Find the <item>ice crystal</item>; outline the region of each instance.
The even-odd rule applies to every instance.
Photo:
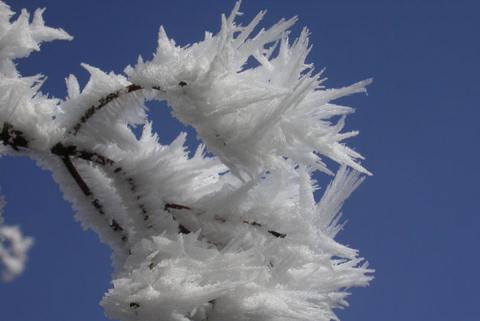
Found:
[[[90,80],[83,90],[73,74],[66,79],[68,96],[64,99],[53,99],[41,93],[42,76],[21,77],[12,61],[38,49],[41,41],[72,38],[62,30],[45,27],[41,10],[37,10],[31,23],[27,12],[23,10],[16,21],[10,22],[12,14],[8,6],[0,1],[0,118],[2,154],[27,156],[52,172],[64,195],[77,211],[76,216],[84,228],[91,228],[112,248],[114,272],[111,288],[100,302],[109,317],[123,321],[250,320],[336,320],[333,309],[346,305],[347,288],[368,285],[372,272],[356,250],[336,242],[334,238],[341,228],[339,211],[344,201],[369,173],[359,162],[361,155],[345,145],[344,140],[358,133],[343,131],[346,116],[354,110],[332,103],[337,98],[365,91],[370,79],[341,88],[326,88],[324,80],[305,59],[311,49],[307,28],[292,42],[289,28],[297,21],[297,17],[280,21],[269,28],[255,31],[265,12],[260,12],[246,27],[236,22],[240,4],[236,4],[230,16],[222,16],[220,30],[217,34],[206,33],[203,41],[180,47],[160,28],[157,50],[150,61],[140,58],[136,64],[125,69],[125,74],[106,73],[90,65],[82,65],[90,74]],[[191,157],[185,145],[186,134],[182,133],[171,144],[161,145],[143,104],[148,100],[166,101],[175,117],[194,128],[203,142]],[[318,203],[312,195],[317,188],[312,176],[315,171],[333,174],[323,161],[324,157],[338,162],[339,169]],[[137,138],[130,126],[143,125],[142,137]],[[4,235],[13,236],[12,230],[3,230]],[[31,245],[24,241],[23,250]]]

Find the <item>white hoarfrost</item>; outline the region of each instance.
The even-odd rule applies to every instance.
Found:
[[[3,199],[0,196],[0,266],[2,266],[2,270],[0,276],[3,281],[7,282],[12,280],[22,273],[25,267],[28,251],[33,244],[33,239],[29,237],[24,237],[17,226],[8,226],[3,224],[3,221],[1,216],[3,207],[5,203]]]
[[[10,281],[22,273],[25,267],[28,251],[33,243],[33,239],[29,237],[24,237],[17,226],[12,226],[0,225],[0,261],[4,267],[1,274],[2,281]]]
[[[41,41],[72,38],[62,30],[45,27],[39,9],[31,22],[25,10],[11,23],[12,11],[0,1],[0,137],[2,154],[28,156],[51,172],[68,200],[72,202],[81,225],[96,231],[101,239],[112,248],[114,269],[112,287],[100,302],[109,317],[123,321],[252,320],[336,320],[333,310],[346,305],[347,288],[368,285],[372,272],[355,250],[336,242],[334,238],[340,229],[340,210],[343,203],[369,172],[357,162],[363,157],[343,143],[358,132],[342,132],[346,116],[353,109],[332,103],[337,98],[365,91],[368,79],[343,88],[327,89],[321,76],[305,60],[311,48],[308,41],[309,31],[305,29],[291,42],[289,29],[298,19],[282,20],[268,29],[255,30],[265,13],[261,12],[246,26],[238,25],[239,2],[228,17],[222,16],[220,31],[216,34],[206,33],[203,41],[184,47],[179,46],[160,28],[157,51],[149,62],[139,58],[136,65],[126,67],[124,75],[104,72],[87,64],[83,65],[92,77],[82,90],[73,74],[66,79],[68,96],[64,99],[53,99],[41,93],[42,76],[21,77],[12,61],[38,49]],[[203,142],[192,156],[185,145],[186,134],[182,133],[170,145],[161,145],[148,117],[144,103],[148,100],[166,100],[174,117],[194,128]],[[317,171],[333,174],[323,161],[324,157],[338,162],[339,169],[318,203],[312,195],[318,189],[312,175]],[[138,139],[130,128],[134,125],[144,126],[142,136]],[[4,233],[14,239],[12,229]],[[24,241],[22,250],[31,244]]]

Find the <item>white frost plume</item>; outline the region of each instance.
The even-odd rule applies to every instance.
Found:
[[[335,242],[332,231],[338,229],[338,212],[345,199],[362,182],[358,172],[341,167],[321,201],[317,204],[312,196],[314,183],[304,168],[273,172],[251,184],[242,185],[236,189],[225,188],[197,203],[205,212],[196,214],[180,209],[175,216],[190,229],[198,232],[185,235],[171,235],[167,233],[142,240],[136,244],[117,277],[113,281],[113,288],[108,291],[101,303],[110,318],[128,321],[157,321],[160,314],[162,321],[189,320],[265,320],[314,320],[325,321],[338,319],[333,310],[347,305],[348,288],[368,285],[372,277],[368,264],[359,256],[356,250]]]
[[[6,282],[13,280],[24,271],[27,259],[27,255],[29,250],[33,244],[33,238],[23,236],[20,230],[17,226],[12,226],[0,225],[0,261],[3,268],[1,275],[2,280]]]
[[[56,40],[56,39],[69,40],[73,38],[61,29],[57,29],[45,26],[43,18],[43,13],[46,9],[37,9],[34,14],[30,23],[30,15],[24,8],[21,12],[17,19],[13,23],[9,22],[14,13],[9,6],[0,1],[0,71],[8,76],[15,76],[17,73],[13,60],[17,58],[27,57],[33,51],[40,51],[40,43]]]
[[[334,238],[342,226],[339,222],[341,206],[363,179],[362,174],[371,174],[360,165],[361,155],[345,145],[343,141],[359,132],[343,132],[346,115],[353,112],[352,108],[331,103],[340,97],[365,91],[369,79],[342,88],[326,89],[322,78],[306,60],[311,49],[308,30],[304,29],[297,40],[289,41],[290,29],[297,19],[281,20],[270,28],[254,31],[266,12],[261,12],[245,27],[234,21],[240,15],[238,2],[229,17],[223,16],[218,34],[206,33],[204,40],[181,48],[160,28],[157,51],[149,62],[139,58],[138,63],[125,69],[125,75],[118,75],[84,64],[91,78],[83,89],[72,74],[66,79],[68,96],[65,100],[53,99],[39,91],[43,80],[42,76],[20,77],[12,60],[38,50],[40,41],[71,38],[61,30],[45,27],[39,10],[30,25],[27,12],[23,11],[15,22],[10,23],[11,11],[0,1],[0,118],[2,153],[27,156],[52,172],[64,195],[78,212],[76,216],[84,228],[92,228],[111,249],[114,268],[112,287],[100,302],[109,317],[125,321],[244,321],[337,320],[333,309],[347,306],[348,288],[368,285],[373,272],[356,250],[337,242]],[[145,100],[166,101],[177,119],[194,127],[203,143],[193,155],[189,155],[184,132],[168,145],[162,145],[148,118]],[[17,227],[0,227],[0,260],[6,267],[3,278],[8,281],[22,272],[32,239],[23,237]],[[334,175],[323,161],[326,157],[341,165],[320,201],[315,202],[316,181],[311,177],[316,170]],[[140,139],[131,129],[136,125],[144,126]]]
[[[22,10],[15,21],[11,21],[14,13],[7,4],[0,1],[0,127],[7,122],[15,125],[16,130],[26,131],[37,138],[34,141],[35,147],[42,149],[61,133],[56,126],[52,126],[49,122],[55,115],[59,100],[42,94],[39,90],[45,78],[40,74],[32,76],[23,77],[17,69],[15,60],[29,56],[33,51],[39,51],[42,43],[57,40],[69,40],[73,39],[70,35],[61,29],[52,28],[45,25],[42,14],[46,9],[36,9],[32,19],[26,10]],[[0,147],[0,151],[6,154],[12,151]]]
[[[290,28],[298,19],[281,20],[270,28],[253,33],[266,12],[261,12],[246,26],[238,25],[235,20],[240,14],[238,2],[228,18],[223,15],[221,29],[216,35],[207,32],[204,40],[185,47],[177,46],[173,39],[169,39],[163,27],[160,29],[157,50],[152,60],[145,63],[140,57],[137,65],[125,69],[130,81],[148,88],[159,87],[165,89],[164,97],[172,107],[174,116],[194,128],[210,150],[224,162],[233,173],[245,180],[255,177],[266,169],[285,167],[285,157],[299,164],[305,164],[321,171],[332,174],[320,157],[326,157],[367,174],[371,174],[357,162],[362,156],[342,143],[347,138],[357,135],[358,131],[342,132],[346,115],[353,112],[352,108],[336,105],[330,102],[341,97],[366,91],[365,87],[372,82],[368,79],[339,89],[325,89],[320,73],[315,73],[313,66],[305,61],[311,49],[309,42],[309,31],[305,28],[297,39],[289,41]],[[340,118],[336,123],[332,121],[332,117]]]

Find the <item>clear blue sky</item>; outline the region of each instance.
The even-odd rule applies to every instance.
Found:
[[[359,95],[340,101],[358,108],[348,120],[349,129],[360,129],[361,135],[348,143],[367,157],[364,165],[374,173],[347,202],[343,212],[349,223],[339,237],[341,241],[358,249],[376,271],[374,281],[369,288],[354,289],[350,307],[338,313],[343,321],[365,320],[478,321],[480,231],[479,190],[480,172],[478,164],[480,140],[480,78],[479,3],[474,1],[287,1],[244,0],[245,19],[251,18],[261,9],[267,8],[266,25],[284,17],[299,15],[300,21],[294,32],[304,25],[311,29],[314,47],[309,59],[319,69],[325,66],[329,86],[341,86],[369,77],[375,78],[367,96]],[[25,274],[13,283],[0,285],[0,321],[95,321],[106,320],[98,304],[110,281],[110,254],[92,232],[84,233],[73,218],[73,211],[63,199],[48,173],[39,169],[26,159],[2,158],[0,162],[0,186],[8,201],[5,217],[8,224],[20,224],[25,232],[36,239]],[[155,49],[158,27],[163,23],[169,35],[182,45],[201,39],[205,30],[218,31],[220,13],[231,11],[234,1],[192,0],[160,1],[92,0],[72,1],[50,0],[11,0],[10,4],[15,11],[46,7],[46,24],[62,27],[76,38],[73,42],[57,42],[43,45],[42,51],[19,63],[24,76],[40,72],[49,77],[43,90],[55,96],[65,97],[64,77],[73,72],[85,83],[87,74],[79,66],[81,61],[108,71],[120,72],[128,64],[135,63],[138,53],[148,58]],[[181,127],[169,118],[164,106],[152,106],[152,117],[164,143],[170,141]]]

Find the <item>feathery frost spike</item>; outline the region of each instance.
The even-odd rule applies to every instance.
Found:
[[[347,288],[368,285],[373,272],[355,250],[337,242],[334,238],[343,226],[339,223],[341,206],[369,172],[360,165],[361,155],[345,145],[345,139],[358,135],[357,131],[344,132],[345,119],[353,108],[334,104],[333,100],[351,94],[365,92],[369,79],[341,88],[327,89],[321,76],[306,59],[311,50],[306,27],[293,42],[289,30],[298,18],[283,19],[269,28],[256,29],[265,14],[263,10],[244,26],[235,21],[241,14],[239,1],[229,16],[222,15],[219,33],[205,33],[205,40],[183,47],[177,46],[161,26],[158,35],[158,48],[149,62],[139,56],[136,66],[126,66],[124,75],[108,73],[87,64],[81,64],[91,75],[83,90],[74,75],[66,77],[67,97],[63,100],[52,98],[40,92],[44,76],[21,77],[13,60],[40,49],[41,41],[72,38],[62,30],[46,27],[42,15],[44,9],[36,10],[31,24],[26,10],[12,23],[10,7],[0,1],[0,153],[30,157],[41,167],[51,171],[66,199],[70,201],[77,212],[75,216],[84,228],[93,229],[112,250],[113,267],[112,286],[100,302],[108,316],[123,321],[172,321],[275,320],[322,321],[337,320],[333,309],[346,306]],[[202,142],[192,154],[186,145],[186,133],[181,133],[170,144],[162,145],[143,104],[146,100],[166,100],[174,117],[194,128]],[[32,240],[21,235],[18,229],[0,225],[0,263],[5,266],[3,278],[8,281],[22,272]],[[318,203],[313,194],[319,188],[312,176],[318,170],[335,176]],[[336,173],[322,161],[325,156],[341,166]],[[131,130],[134,125],[144,126],[140,138]],[[5,247],[1,240],[10,240],[12,248]]]
[[[79,96],[80,94],[80,86],[76,77],[72,74],[71,74],[68,76],[69,77],[65,79],[67,88],[68,96],[69,99],[73,99]]]
[[[153,60],[141,63],[126,70],[130,81],[148,87],[158,86],[166,90],[165,97],[173,109],[173,114],[183,122],[194,127],[211,152],[217,156],[242,180],[251,179],[265,170],[282,166],[286,158],[299,162],[317,155],[310,165],[320,162],[320,157],[325,156],[341,164],[350,166],[359,171],[371,175],[356,160],[362,156],[343,146],[343,140],[355,133],[342,134],[328,122],[328,118],[345,114],[346,109],[335,108],[331,101],[344,96],[365,91],[365,87],[371,83],[370,79],[340,89],[324,89],[319,74],[314,74],[312,65],[304,62],[311,48],[308,41],[309,30],[304,29],[298,39],[289,44],[288,29],[297,21],[296,17],[281,21],[267,29],[261,29],[254,37],[250,36],[265,13],[260,13],[245,27],[236,25],[234,18],[238,15],[239,3],[237,3],[228,18],[223,18],[219,33],[191,46],[179,47],[167,37],[163,27],[160,28],[157,52]],[[245,64],[250,57],[254,57],[260,65],[250,67]],[[278,42],[282,43],[278,54],[272,56],[272,49]],[[326,172],[330,170],[319,167]]]

